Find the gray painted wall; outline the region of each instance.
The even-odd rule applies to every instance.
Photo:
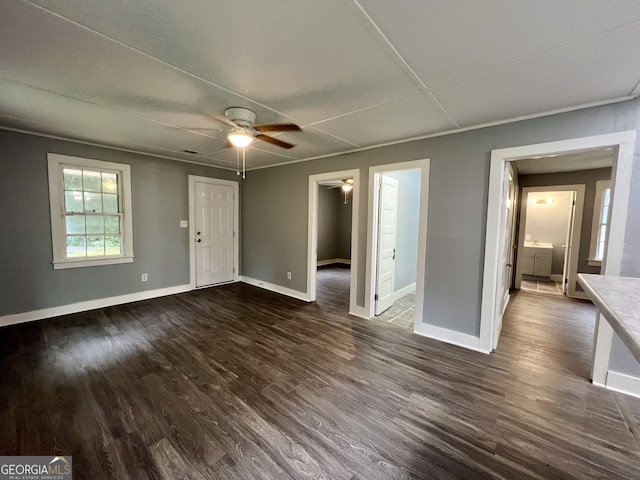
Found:
[[[394,279],[395,292],[416,282],[419,220],[420,194],[420,170],[408,170],[388,173],[383,174],[398,180],[398,214],[396,232],[396,259]]]
[[[370,166],[427,158],[431,159],[425,287],[425,304],[423,322],[475,336],[479,333],[490,150],[635,129],[638,125],[638,100],[624,102],[481,129],[272,168],[253,171],[247,177],[243,197],[243,274],[304,292],[306,288],[306,275],[308,175],[358,168],[362,179],[367,179]],[[357,215],[361,234],[358,243],[357,305],[364,306],[364,299],[368,185],[365,180],[360,187],[360,209]],[[640,251],[633,246],[640,244],[640,218],[633,206],[629,213],[623,273],[640,277]],[[640,206],[640,165],[633,169],[633,201]],[[292,271],[294,276],[291,282],[286,281],[286,271]],[[287,219],[283,226],[281,218]]]
[[[318,261],[328,260],[337,258],[342,259],[350,259],[351,233],[351,198],[349,193],[348,201],[345,205],[343,191],[339,188],[330,188],[319,185],[318,194],[318,224],[317,257]]]
[[[19,313],[90,300],[185,284],[189,284],[189,258],[188,229],[179,228],[179,220],[188,218],[188,174],[229,179],[236,179],[235,172],[58,140],[0,130],[0,266],[0,315]],[[48,189],[47,152],[131,164],[134,249],[135,259],[133,263],[59,270],[53,270]],[[145,284],[140,281],[140,273],[148,273],[150,279]]]
[[[589,266],[587,262],[588,258],[591,238],[591,231],[596,190],[596,182],[600,180],[607,180],[611,179],[611,168],[597,169],[549,174],[533,175],[522,175],[518,178],[520,187],[550,186],[557,185],[585,184],[585,195],[580,242],[578,264],[578,273],[600,274],[600,267]],[[580,285],[577,285],[577,289],[581,291]]]
[[[336,203],[336,190],[327,187],[319,186],[318,191],[318,227],[317,250],[317,260],[320,261],[336,258],[336,241],[337,233],[339,228],[338,223]]]

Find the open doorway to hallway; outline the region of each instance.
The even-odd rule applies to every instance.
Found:
[[[338,293],[329,291],[340,287],[340,295],[345,297],[346,306],[341,307],[341,313],[359,315],[356,303],[356,289],[358,274],[358,213],[360,185],[360,173],[358,169],[353,169],[312,175],[309,176],[309,211],[307,270],[307,301],[320,301],[323,295]],[[340,277],[340,281],[326,277],[330,273],[331,269],[335,275]],[[332,302],[334,306],[340,303]]]
[[[351,250],[353,203],[353,177],[347,177],[338,179],[318,181],[317,210],[317,236],[316,240],[317,262],[316,280],[317,302],[335,310],[339,313],[347,313],[349,309],[349,304],[351,277]]]
[[[513,266],[512,278],[507,278],[510,294],[515,300],[506,307],[504,315],[506,319],[523,317],[508,314],[513,310],[527,309],[528,314],[542,322],[541,312],[553,304],[553,311],[545,314],[547,331],[544,336],[548,342],[560,346],[570,337],[593,337],[593,324],[575,320],[572,310],[582,308],[580,301],[573,300],[587,298],[577,283],[577,273],[600,273],[602,257],[606,244],[610,202],[600,192],[601,187],[611,181],[615,152],[613,148],[603,148],[568,154],[509,161],[515,183],[517,208],[509,239]],[[506,335],[500,342],[506,348],[514,348],[504,344],[513,340]],[[602,241],[601,247],[593,249],[592,245],[599,246]],[[560,370],[568,365],[559,365]]]

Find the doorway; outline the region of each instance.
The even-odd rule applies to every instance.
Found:
[[[189,175],[189,218],[190,258],[190,280],[191,288],[201,288],[238,280],[239,264],[238,215],[239,207],[238,182]]]
[[[335,266],[336,272],[323,272],[335,274],[335,284],[349,285],[348,302],[348,313],[358,316],[362,316],[358,311],[356,304],[356,290],[358,270],[358,210],[360,190],[360,171],[355,169],[314,175],[309,175],[309,204],[307,286],[307,301],[317,301],[318,266]],[[327,210],[321,208],[320,202],[333,205],[335,209],[341,208],[342,212],[337,215],[327,215],[337,222],[350,221],[350,233],[343,237],[338,245],[325,242],[325,236],[330,238],[343,233],[338,225],[328,225],[326,216]],[[345,192],[342,188],[343,184],[351,185],[349,191]],[[344,258],[346,250],[350,250],[349,259]],[[344,278],[347,270],[350,277],[346,283]],[[334,234],[329,231],[327,236],[327,228],[333,228]],[[348,207],[349,215],[344,207]],[[341,268],[343,265],[350,268]],[[318,237],[322,234],[323,238]]]
[[[485,254],[480,331],[480,345],[482,350],[488,353],[497,346],[501,313],[502,302],[498,295],[504,280],[500,266],[504,260],[502,251],[499,247],[503,242],[503,234],[504,216],[502,206],[506,200],[503,185],[506,167],[511,162],[522,159],[528,159],[533,162],[551,158],[559,155],[575,153],[598,149],[613,149],[613,167],[611,179],[611,188],[610,223],[606,235],[606,245],[602,261],[602,273],[609,275],[620,275],[626,219],[629,205],[631,175],[635,145],[636,131],[628,131],[526,146],[509,148],[492,151],[489,184]],[[606,379],[606,367],[608,363],[613,330],[606,322],[597,322],[594,360],[592,372],[593,384],[604,384]]]
[[[369,168],[369,192],[367,262],[365,301],[368,317],[374,317],[409,327],[416,333],[424,334],[422,327],[422,313],[424,286],[428,200],[429,159],[373,167]]]
[[[577,279],[585,195],[585,184],[577,185],[559,185],[522,188],[518,241],[517,246],[518,253],[514,283],[514,288],[566,295],[573,298],[585,298],[585,293],[578,290]]]

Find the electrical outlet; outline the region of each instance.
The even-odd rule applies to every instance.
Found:
[[[180,220],[180,227],[183,228],[187,228],[188,226],[188,221],[186,220]]]
[[[291,272],[287,272],[287,279],[290,280],[291,280],[292,276]]]
[[[148,275],[147,273],[143,273],[141,276],[141,281],[144,282],[148,281]]]
[[[531,234],[526,234],[526,238],[527,242],[529,240],[531,240]]]

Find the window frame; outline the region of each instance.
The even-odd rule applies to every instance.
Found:
[[[604,202],[605,190],[610,189],[609,208],[606,225],[607,226],[605,236],[609,228],[609,220],[612,201],[611,190],[611,180],[600,180],[596,182],[596,192],[594,202],[591,235],[589,252],[589,256],[587,262],[589,266],[602,266],[602,259],[597,259],[596,257],[599,241],[600,243],[600,231]]]
[[[130,165],[58,154],[48,153],[49,192],[53,259],[52,264],[54,269],[62,269],[95,266],[130,263],[134,261],[131,190],[131,178]],[[121,216],[121,254],[97,257],[68,258],[66,254],[66,233],[64,209],[64,183],[63,168],[74,168],[116,172],[119,177],[121,190],[120,194]]]

